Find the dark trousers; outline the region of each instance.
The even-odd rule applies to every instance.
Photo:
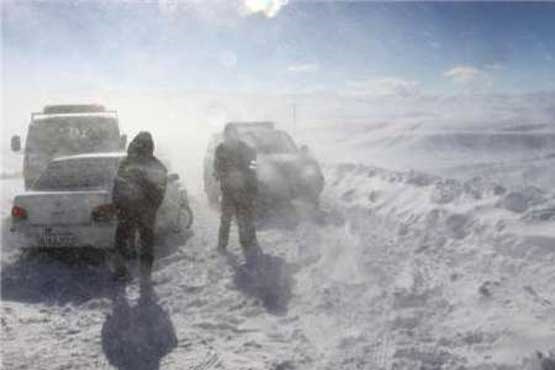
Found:
[[[118,209],[118,223],[115,238],[115,246],[119,261],[119,268],[123,268],[122,263],[133,255],[138,252],[141,264],[141,272],[149,277],[150,275],[154,259],[154,230],[156,218],[156,213],[142,210],[134,210]],[[139,235],[140,248],[136,248],[135,242],[137,231]]]
[[[250,247],[254,247],[258,245],[256,236],[255,223],[255,199],[251,194],[245,193],[226,191],[222,191],[221,214],[221,218],[219,232],[219,239],[218,246],[223,249],[228,245],[231,222],[235,215],[239,231],[239,237],[241,246],[245,249]]]

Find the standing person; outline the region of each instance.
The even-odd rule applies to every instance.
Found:
[[[221,207],[221,220],[219,230],[218,251],[225,251],[228,243],[232,216],[235,215],[239,230],[239,239],[248,263],[252,262],[260,252],[256,236],[255,223],[255,202],[257,194],[256,161],[256,152],[240,139],[236,128],[231,124],[227,124],[224,130],[224,141],[216,148],[214,164],[215,177],[219,180],[222,194]]]
[[[152,267],[154,259],[154,230],[157,211],[163,200],[165,193],[167,181],[167,171],[164,165],[153,155],[154,145],[151,134],[147,132],[140,132],[129,145],[127,158],[123,160],[118,169],[113,190],[113,203],[116,209],[118,223],[115,236],[116,258],[116,278],[124,280],[128,279],[128,271],[124,260],[130,256],[130,249],[134,244],[136,233],[139,233],[141,245],[139,254],[140,260],[141,288],[145,287],[150,282]]]

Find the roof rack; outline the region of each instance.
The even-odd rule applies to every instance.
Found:
[[[44,107],[43,112],[45,114],[54,114],[77,113],[88,113],[105,112],[106,110],[103,105],[95,104],[69,104],[65,105],[48,105]]]
[[[48,105],[44,107],[42,112],[37,112],[31,113],[31,121],[34,121],[37,116],[50,116],[54,115],[59,116],[77,116],[90,115],[109,114],[117,116],[117,111],[113,110],[107,110],[103,105],[95,104],[69,104],[67,105]]]
[[[247,121],[243,122],[229,122],[228,125],[232,125],[238,129],[238,130],[245,129],[243,130],[265,129],[269,129],[271,130],[275,128],[275,123],[270,121]]]

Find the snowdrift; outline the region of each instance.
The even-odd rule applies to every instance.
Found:
[[[421,369],[544,369],[548,361],[543,354],[555,350],[555,269],[555,192],[532,186],[512,186],[488,181],[481,177],[460,181],[413,171],[392,171],[365,165],[343,164],[328,168],[327,178],[328,196],[337,199],[346,216],[349,233],[360,242],[345,244],[344,254],[352,255],[352,269],[372,274],[379,282],[372,287],[381,290],[380,310],[388,312],[381,326],[376,324],[371,330],[384,333],[373,341],[360,341],[375,346],[373,351],[382,353],[382,360],[371,362],[372,368]],[[356,341],[355,347],[364,345]]]

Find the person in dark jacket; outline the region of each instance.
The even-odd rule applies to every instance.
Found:
[[[122,161],[118,169],[113,188],[113,203],[116,209],[118,222],[115,238],[116,258],[116,278],[124,280],[128,279],[128,272],[124,261],[132,255],[136,233],[139,233],[141,245],[139,255],[140,259],[141,283],[149,282],[154,258],[154,230],[157,211],[163,200],[165,193],[167,181],[167,171],[164,165],[153,155],[154,145],[151,134],[147,132],[140,132],[129,145],[127,157]]]
[[[221,207],[221,219],[219,231],[218,249],[223,252],[228,245],[231,220],[235,215],[238,226],[240,243],[247,258],[254,257],[259,251],[255,227],[255,202],[257,194],[256,161],[256,152],[241,140],[236,129],[231,123],[224,128],[224,141],[216,148],[214,164],[215,177],[219,180],[222,194]]]

